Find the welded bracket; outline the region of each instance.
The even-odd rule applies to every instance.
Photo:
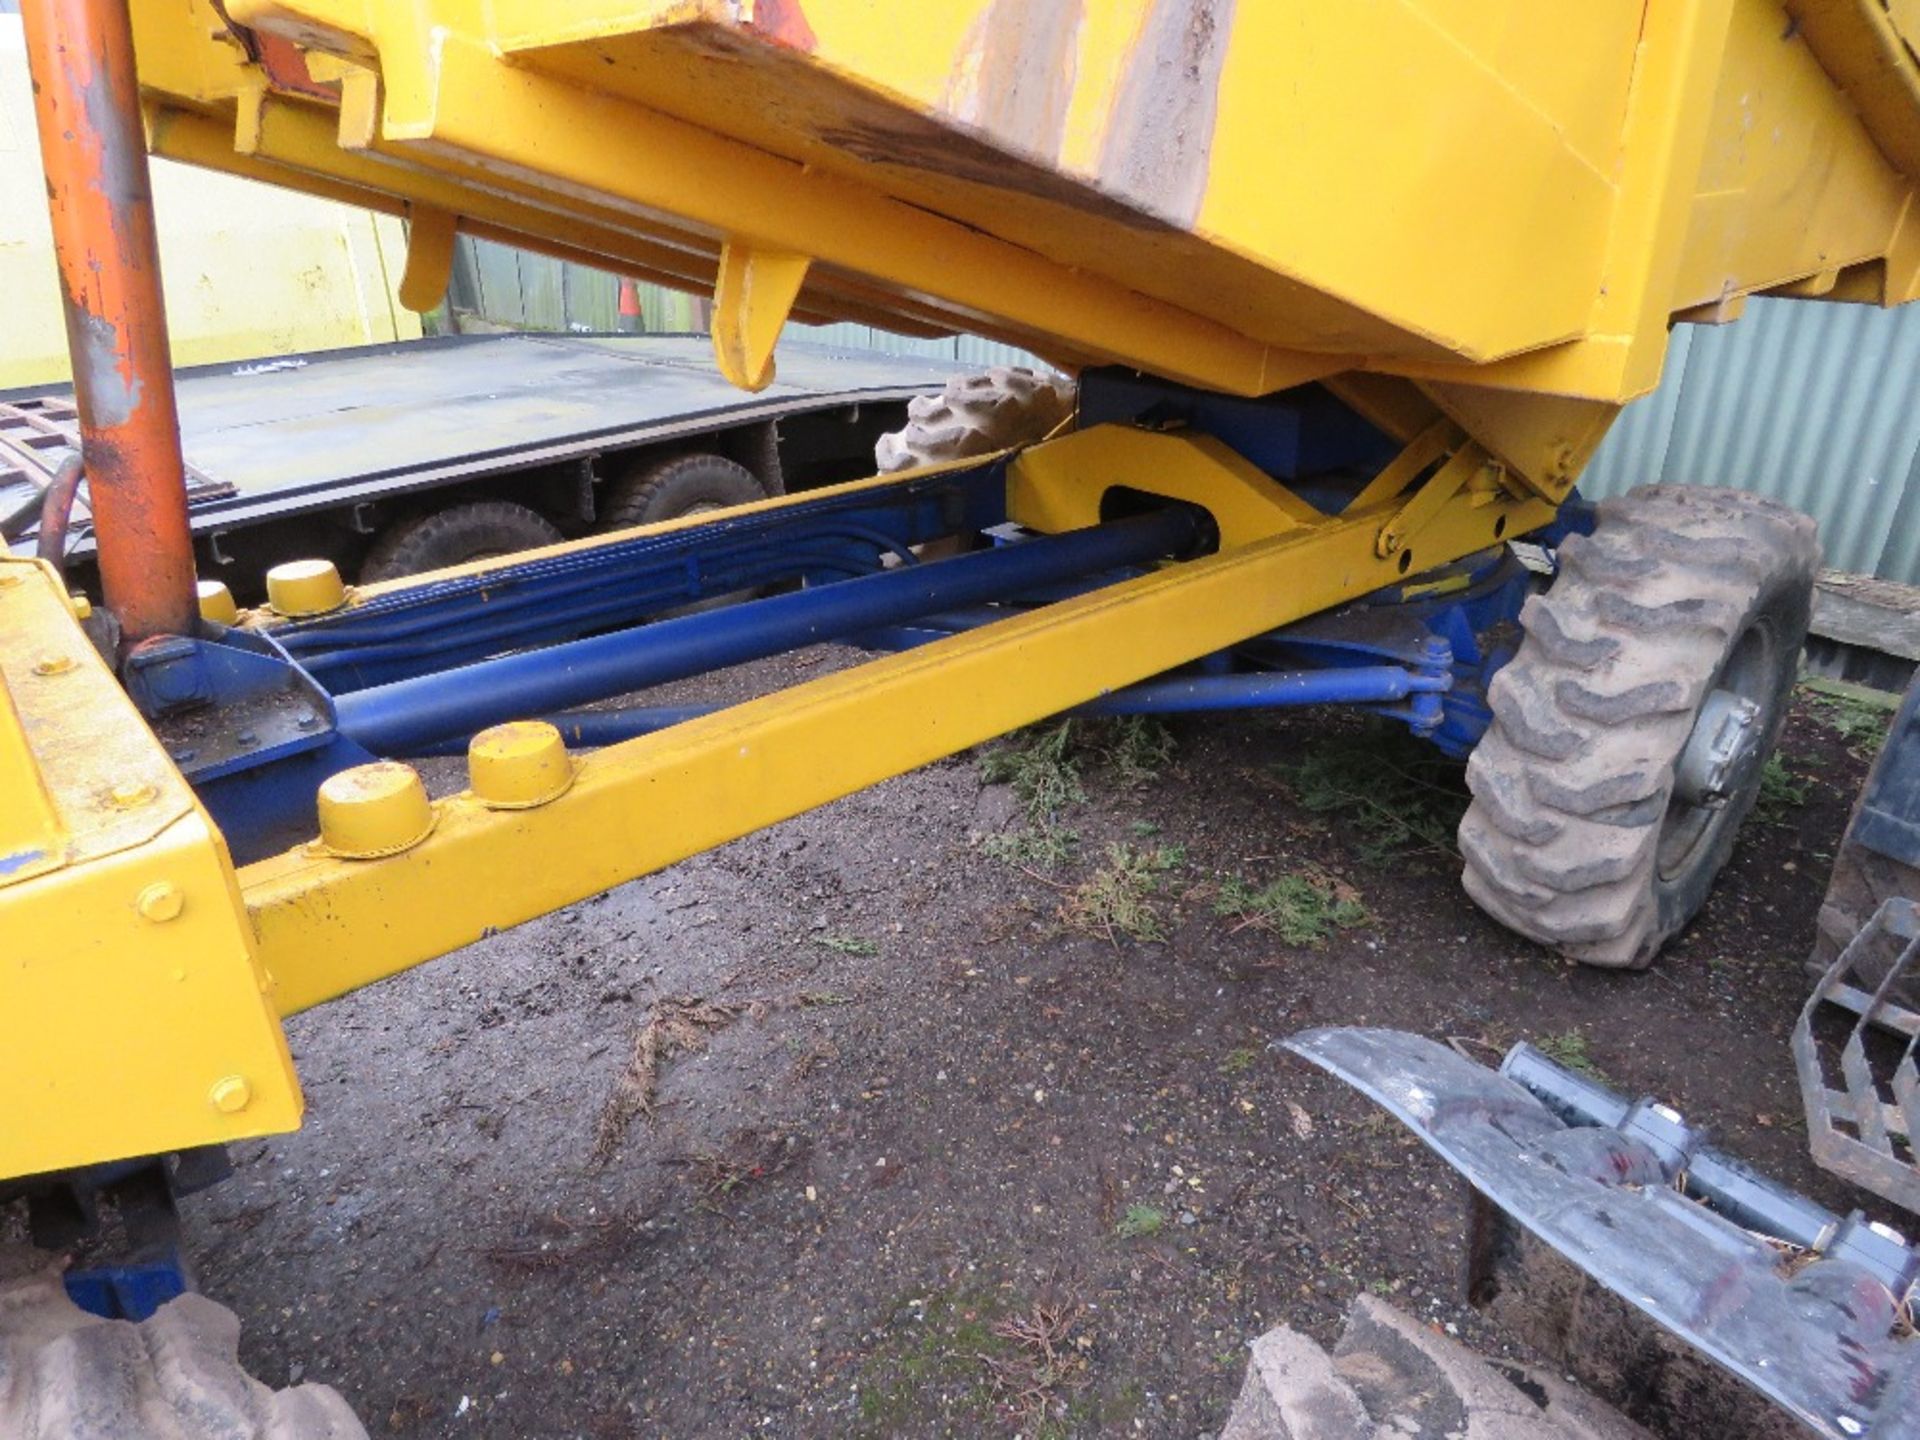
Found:
[[[721,250],[711,326],[717,364],[730,382],[750,391],[762,390],[774,380],[774,348],[795,304],[811,263],[807,256],[760,248],[732,239]]]
[[[398,299],[405,308],[417,313],[426,313],[438,306],[446,295],[451,276],[457,230],[457,218],[449,212],[425,206],[410,206],[408,221],[408,245],[405,266],[398,289]]]
[[[1376,553],[1383,557],[1398,554],[1472,480],[1491,469],[1492,462],[1486,451],[1476,443],[1465,442],[1448,459],[1381,528],[1376,538]]]

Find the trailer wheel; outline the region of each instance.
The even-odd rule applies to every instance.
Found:
[[[718,455],[699,453],[673,457],[643,466],[614,484],[601,511],[599,529],[613,531],[732,507],[765,499],[768,493],[755,476],[743,466]]]
[[[275,1392],[246,1374],[237,1357],[239,1322],[232,1312],[199,1294],[180,1295],[140,1324],[94,1316],[74,1306],[44,1254],[14,1248],[0,1251],[0,1434],[12,1440],[351,1440],[367,1440],[367,1434],[338,1393],[325,1385],[303,1384]]]
[[[1735,491],[1657,485],[1602,504],[1593,536],[1569,538],[1560,549],[1560,572],[1547,593],[1530,598],[1522,612],[1523,644],[1489,687],[1493,722],[1467,766],[1473,801],[1460,827],[1465,889],[1481,907],[1510,928],[1587,964],[1641,968],[1698,912],[1759,789],[1761,770],[1779,735],[1808,624],[1819,551],[1812,520],[1785,507]]]
[[[966,458],[1042,440],[1072,412],[1074,387],[1067,380],[1026,367],[1004,367],[950,380],[940,394],[916,397],[908,405],[909,424],[902,430],[883,435],[876,444],[876,461],[880,474]]]
[[[462,502],[434,512],[400,521],[387,529],[371,547],[359,573],[362,584],[384,581],[558,543],[565,538],[557,527],[534,510],[514,502],[497,500]]]

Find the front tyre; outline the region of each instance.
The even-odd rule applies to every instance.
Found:
[[[1489,689],[1493,723],[1471,758],[1466,775],[1474,800],[1459,828],[1466,890],[1485,911],[1516,931],[1586,964],[1640,969],[1696,914],[1729,856],[1785,717],[1808,624],[1819,551],[1812,520],[1783,506],[1736,491],[1654,485],[1602,504],[1593,535],[1571,537],[1559,548],[1560,572],[1547,593],[1530,598],[1522,612],[1523,644]]]

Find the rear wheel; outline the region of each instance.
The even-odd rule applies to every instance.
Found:
[[[1660,486],[1602,504],[1594,535],[1570,538],[1560,549],[1561,570],[1547,594],[1530,598],[1521,616],[1526,639],[1489,690],[1494,722],[1470,760],[1467,778],[1475,799],[1460,826],[1465,888],[1481,907],[1513,929],[1586,964],[1639,968],[1696,914],[1729,855],[1785,716],[1808,621],[1819,553],[1812,520],[1777,504],[1734,491]]]
[[[733,461],[712,454],[688,454],[645,465],[614,484],[600,512],[600,529],[612,531],[721,510],[767,498],[767,491],[750,471]]]
[[[138,1324],[96,1317],[74,1306],[44,1252],[0,1249],[0,1434],[11,1440],[317,1440],[367,1440],[367,1433],[338,1394],[327,1385],[305,1384],[274,1392],[248,1375],[237,1358],[239,1322],[229,1310],[197,1294],[181,1295]]]
[[[876,446],[876,462],[881,473],[967,458],[1042,440],[1072,412],[1073,394],[1072,382],[1025,367],[1005,367],[951,380],[940,394],[917,397],[908,404],[909,425],[881,437]]]
[[[564,537],[556,526],[532,509],[511,501],[485,500],[457,504],[393,524],[373,544],[360,570],[361,583],[375,583],[559,543]]]

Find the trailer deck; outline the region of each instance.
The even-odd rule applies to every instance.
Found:
[[[226,533],[290,517],[396,500],[448,485],[550,466],[577,466],[630,449],[693,441],[746,427],[814,419],[806,437],[780,437],[773,491],[870,473],[873,437],[899,424],[906,400],[943,384],[958,363],[799,343],[785,347],[780,380],[759,394],[744,394],[720,376],[707,336],[514,334],[440,337],[416,342],[187,369],[178,374],[182,437],[189,478],[191,527],[221,564]],[[13,509],[72,453],[77,430],[70,387],[0,391],[0,512]],[[75,520],[74,557],[91,553],[91,527]]]

